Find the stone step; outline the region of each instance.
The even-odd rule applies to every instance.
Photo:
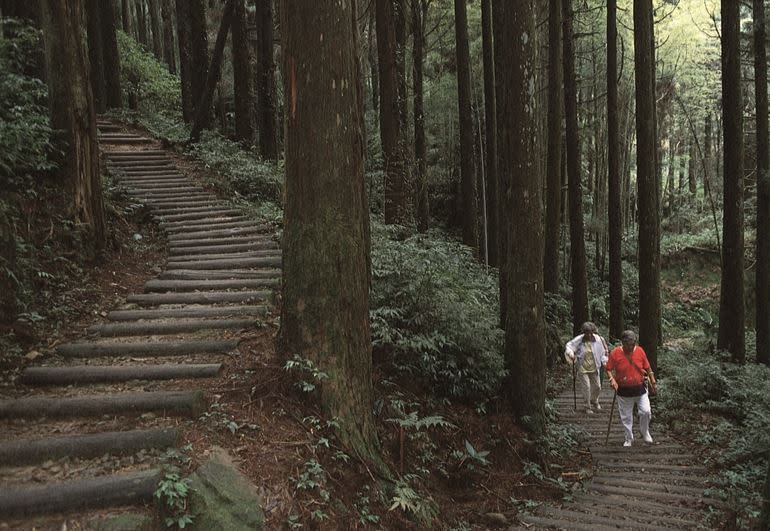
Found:
[[[612,470],[626,470],[630,473],[639,473],[645,471],[673,471],[686,473],[691,470],[698,473],[706,473],[706,468],[702,466],[686,465],[664,464],[654,462],[654,458],[648,462],[639,460],[635,461],[614,462],[604,461],[598,463],[600,468]]]
[[[175,308],[152,309],[142,310],[115,310],[108,313],[107,318],[113,321],[122,321],[145,320],[175,318],[195,318],[216,317],[249,316],[265,317],[269,312],[269,307],[264,305],[254,305],[250,306],[242,305],[231,305],[227,306],[210,306]]]
[[[167,157],[157,156],[159,157],[137,157],[130,159],[114,160],[116,159],[108,159],[106,164],[110,167],[123,168],[146,167],[169,166],[173,166],[173,162]]]
[[[87,459],[99,457],[106,454],[119,455],[131,455],[143,449],[161,449],[176,446],[181,436],[176,428],[153,429],[95,433],[93,434],[50,437],[39,439],[22,439],[0,442],[0,466],[25,466],[63,458],[74,458]]]
[[[217,353],[227,353],[237,349],[237,341],[223,340],[208,340],[204,341],[133,342],[90,342],[72,343],[59,345],[56,349],[57,354],[66,357],[82,357],[127,356],[183,356],[192,354]],[[137,297],[151,297],[154,295],[141,295]]]
[[[707,486],[693,487],[677,485],[667,481],[661,481],[656,478],[651,478],[646,474],[639,476],[633,476],[630,478],[626,475],[615,477],[608,477],[604,475],[595,476],[592,480],[592,484],[596,484],[637,489],[641,491],[650,491],[663,492],[677,494],[687,494],[696,497],[702,497]]]
[[[255,239],[245,243],[233,244],[217,244],[174,248],[169,250],[170,259],[176,260],[178,257],[200,254],[198,255],[212,255],[228,253],[247,252],[256,250],[275,249],[280,249],[279,245],[271,239]]]
[[[226,236],[215,238],[197,238],[176,240],[169,242],[169,246],[170,250],[175,251],[187,247],[200,247],[230,244],[230,245],[239,244],[248,244],[254,242],[273,242],[270,236],[259,234],[242,236]]]
[[[281,271],[277,269],[271,270],[253,270],[249,269],[227,270],[190,270],[180,269],[178,270],[168,270],[158,275],[158,280],[209,280],[232,279],[280,279],[281,275]]]
[[[223,260],[182,261],[167,262],[167,269],[213,270],[232,269],[236,269],[248,267],[280,268],[283,260],[279,257],[257,257],[255,258],[239,258]]]
[[[181,415],[196,418],[204,409],[203,391],[164,391],[162,392],[149,392],[89,395],[70,398],[58,397],[33,397],[4,400],[0,400],[0,419],[28,419],[44,417],[52,418],[90,417],[108,415],[131,414],[149,412],[161,412],[167,415]]]
[[[642,495],[630,498],[613,494],[581,493],[576,493],[573,497],[576,506],[585,507],[593,507],[602,509],[609,508],[649,514],[687,519],[700,519],[703,511],[703,507],[689,507],[667,503],[661,503],[657,501],[647,499]]]
[[[241,329],[255,327],[256,321],[252,319],[200,320],[161,322],[119,323],[94,325],[88,328],[88,333],[105,337],[156,335],[178,334],[194,332],[204,330]]]
[[[693,506],[701,504],[718,507],[723,504],[716,500],[708,498],[704,496],[697,497],[690,494],[684,494],[655,491],[650,491],[646,490],[643,495],[644,499],[651,501],[657,501],[663,503],[678,505]],[[626,487],[602,484],[603,483],[592,483],[591,490],[604,494],[612,494],[631,497],[639,496],[641,488],[635,487]]]
[[[49,485],[17,487],[0,491],[0,514],[7,518],[27,517],[46,514],[142,504],[151,502],[158,484],[162,477],[161,470],[149,470],[145,471],[55,483]]]
[[[154,306],[166,304],[209,304],[230,302],[235,303],[245,303],[268,300],[272,293],[269,291],[223,291],[219,292],[204,292],[130,295],[126,302],[138,304],[144,306]]]
[[[153,142],[151,139],[142,137],[120,136],[115,136],[99,135],[98,139],[99,143],[124,144],[145,144]]]
[[[207,378],[216,377],[222,368],[222,364],[166,364],[162,365],[139,365],[97,366],[93,365],[58,367],[30,367],[24,370],[21,375],[21,382],[28,385],[64,385],[123,382],[134,380],[157,380]]]
[[[242,211],[234,209],[220,209],[206,212],[158,216],[159,220],[167,222],[176,221],[197,220],[208,219],[219,217],[224,217],[238,214]]]

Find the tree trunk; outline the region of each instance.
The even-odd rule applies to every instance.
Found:
[[[770,529],[770,452],[768,452],[767,459],[768,465],[767,472],[763,494],[762,512],[760,525],[760,529]]]
[[[341,3],[328,0],[285,0],[281,5],[285,92],[287,96],[286,179],[283,249],[283,305],[279,340],[285,354],[302,356],[328,375],[327,379],[316,382],[322,406],[328,417],[338,420],[341,443],[366,460],[380,462],[379,449],[372,412],[373,402],[371,347],[369,323],[367,247],[368,211],[363,173],[362,96],[357,80],[359,75],[355,2]]]
[[[657,370],[657,348],[659,341],[660,303],[660,281],[658,184],[656,180],[656,136],[654,120],[655,94],[655,81],[653,77],[654,54],[653,39],[654,32],[652,6],[648,0],[634,0],[633,8],[634,26],[634,48],[636,99],[637,159],[637,188],[639,243],[639,343],[644,347],[653,370]]]
[[[572,0],[562,0],[563,16],[563,52],[565,105],[569,191],[570,246],[572,277],[572,305],[573,329],[576,334],[583,323],[589,319],[585,249],[584,238],[581,175],[580,144],[577,109],[577,87],[575,65]]]
[[[563,108],[561,48],[561,0],[549,0],[548,99],[548,139],[546,191],[546,227],[544,264],[544,290],[549,293],[559,293],[559,257],[561,220],[562,146],[562,112]]]
[[[545,326],[543,314],[543,270],[541,182],[537,169],[535,100],[536,95],[532,89],[535,83],[534,39],[521,36],[534,36],[534,0],[520,0],[516,2],[497,2],[494,7],[494,41],[500,44],[496,51],[507,50],[497,64],[501,67],[496,70],[497,82],[506,89],[497,93],[499,137],[499,169],[502,180],[503,197],[515,197],[515,208],[509,208],[504,230],[510,242],[529,242],[525,245],[507,246],[508,300],[516,303],[508,305],[505,332],[505,358],[509,376],[505,387],[514,415],[536,433],[543,433],[545,428]]]
[[[42,23],[49,74],[49,95],[52,128],[63,131],[65,144],[62,174],[67,177],[72,200],[71,215],[76,224],[84,228],[94,248],[98,250],[105,245],[105,228],[95,113],[86,60],[86,55],[81,38],[82,32],[80,25],[82,5],[80,0],[43,0],[42,5]]]
[[[136,0],[135,3],[136,16],[138,36],[138,41],[147,48],[149,45],[148,31],[145,10],[145,0]]]
[[[210,122],[210,108],[207,107],[204,113],[200,114],[198,106],[203,99],[208,77],[208,44],[206,16],[204,0],[188,0],[188,17],[187,33],[190,45],[190,82],[192,101],[192,116],[197,120],[199,113],[201,128],[206,128]]]
[[[98,0],[87,0],[86,9],[87,38],[88,44],[88,55],[90,67],[90,72],[91,88],[94,102],[94,106],[97,113],[103,113],[106,109],[106,93],[102,30],[102,24],[99,16],[101,10],[99,4],[102,3]]]
[[[755,68],[755,83],[757,127],[757,206],[756,229],[756,328],[757,362],[770,365],[770,141],[768,137],[768,113],[766,23],[764,0],[753,0]],[[765,497],[770,501],[770,475],[768,481]],[[770,512],[767,521],[770,528]]]
[[[116,16],[112,0],[100,1],[100,15],[104,72],[105,88],[105,103],[107,109],[122,107],[122,95],[120,79],[120,61],[116,33]]]
[[[188,123],[194,118],[194,111],[192,79],[193,73],[192,56],[190,36],[190,7],[189,0],[175,0],[179,54],[182,108],[183,120]]]
[[[708,112],[704,120],[704,159],[703,188],[704,198],[707,198],[710,189],[712,189],[710,180],[712,161],[711,163],[712,145],[712,117],[710,112]]]
[[[213,94],[221,75],[221,68],[227,36],[233,21],[236,0],[228,0],[224,7],[221,21],[216,40],[211,62],[208,69],[208,75],[203,93],[196,108],[196,114],[191,131],[190,138],[191,143],[199,140],[201,131],[210,125],[211,109]]]
[[[250,66],[251,62],[248,43],[244,0],[235,0],[232,28],[232,52],[233,74],[235,118],[235,138],[249,148],[252,144],[254,139],[254,133],[252,117],[252,99]]]
[[[379,101],[379,88],[378,69],[376,56],[377,52],[375,40],[376,36],[375,25],[375,7],[372,1],[369,6],[369,12],[370,16],[369,20],[368,41],[367,56],[371,79],[371,92],[372,108],[377,114]],[[422,0],[419,0],[421,4],[422,6]]]
[[[17,268],[16,250],[17,246],[15,231],[15,227],[9,214],[5,209],[0,209],[0,265],[3,269],[0,279],[0,324],[10,324],[16,320],[18,312],[18,306],[16,296],[16,283],[13,277],[18,273]]]
[[[159,9],[158,4],[158,0],[148,0],[148,9],[150,21],[150,27],[152,35],[153,50],[154,54],[158,61],[162,61],[164,57],[163,46],[163,42],[161,32],[161,26]]]
[[[697,191],[697,146],[694,138],[690,140],[688,168],[688,189],[692,199],[695,199]]]
[[[386,224],[405,223],[411,217],[409,204],[410,174],[406,127],[401,118],[398,83],[398,73],[396,57],[397,47],[395,32],[395,20],[393,0],[376,0],[376,19],[380,96],[379,112],[380,116],[380,132],[384,163],[385,182],[384,215]]]
[[[487,188],[488,248],[489,265],[494,267],[499,264],[500,245],[499,226],[499,180],[497,168],[497,137],[494,50],[491,0],[481,0],[482,30],[482,45],[484,81],[485,126],[486,144],[485,164]],[[557,247],[557,261],[558,259],[558,244]]]
[[[173,10],[172,12],[171,0],[161,0],[161,13],[163,25],[163,41],[164,61],[167,65],[170,73],[175,74],[177,73],[175,49],[174,44]]]
[[[414,131],[416,174],[415,178],[417,195],[416,205],[418,230],[427,231],[429,224],[429,202],[426,169],[426,142],[423,109],[423,65],[425,56],[424,51],[424,20],[427,13],[427,0],[412,0],[413,54],[413,99]]]
[[[265,159],[274,160],[278,157],[275,92],[275,68],[273,54],[273,0],[256,0],[257,40],[257,70],[256,74],[257,92],[257,115],[256,119],[259,136],[260,155]]]
[[[618,101],[617,64],[617,0],[608,0],[607,9],[607,103],[608,191],[609,271],[609,290],[610,300],[609,333],[610,338],[619,338],[624,328],[623,313],[622,236],[622,206],[620,162],[619,109]]]
[[[398,107],[400,116],[400,120],[406,130],[407,118],[407,95],[406,72],[406,42],[407,38],[406,15],[406,0],[393,0],[396,47],[396,54],[398,98]]]
[[[723,168],[724,202],[722,253],[722,266],[718,342],[718,348],[729,351],[734,362],[743,363],[745,359],[744,336],[745,332],[743,271],[744,267],[743,174],[743,114],[741,87],[740,40],[740,4],[731,0],[721,0],[722,56],[722,94],[724,141],[724,164]]]
[[[133,0],[121,0],[121,10],[122,28],[124,32],[130,36],[133,30],[131,22],[131,4]]]
[[[471,91],[470,68],[466,5],[466,0],[454,0],[457,70],[458,101],[459,111],[459,138],[461,181],[463,242],[474,250],[478,254],[479,245],[478,236],[478,212],[475,168],[473,155],[474,151],[474,134],[473,117],[471,107]]]

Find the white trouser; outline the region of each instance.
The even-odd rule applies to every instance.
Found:
[[[633,405],[637,404],[639,416],[640,429],[641,435],[649,434],[649,425],[651,417],[651,409],[648,395],[646,392],[640,396],[634,397],[627,397],[617,396],[617,400],[619,415],[625,431],[625,440],[629,441],[633,441]]]
[[[581,384],[581,388],[583,395],[585,404],[584,405],[586,409],[590,409],[592,404],[597,407],[598,403],[598,399],[601,391],[601,384],[598,371],[593,371],[595,372],[587,373],[579,372]]]

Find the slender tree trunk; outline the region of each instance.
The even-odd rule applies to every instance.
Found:
[[[150,27],[152,35],[153,51],[156,58],[160,61],[162,61],[164,57],[163,46],[163,42],[161,32],[160,12],[159,11],[158,0],[148,0],[148,9],[150,21]]]
[[[497,136],[494,50],[491,0],[481,0],[482,30],[482,47],[484,78],[484,88],[486,155],[485,162],[487,190],[488,246],[489,265],[494,266],[499,265],[500,242],[499,201],[499,180],[497,168]]]
[[[470,63],[467,24],[466,0],[454,0],[457,67],[458,100],[459,110],[459,139],[461,178],[463,243],[471,247],[477,254],[479,249],[478,230],[478,208],[476,190],[476,179],[473,155],[474,151],[473,119],[471,107],[471,96]]]
[[[339,421],[338,434],[343,444],[368,461],[380,462],[378,441],[372,412],[373,397],[368,295],[369,285],[367,259],[368,209],[363,175],[362,104],[360,91],[355,2],[341,3],[329,0],[283,0],[281,11],[287,108],[286,167],[286,206],[284,216],[283,259],[283,301],[280,342],[285,354],[303,356],[329,376],[318,384],[321,404],[327,415]]]
[[[656,136],[654,119],[655,97],[655,81],[653,76],[654,54],[654,31],[652,5],[648,0],[633,0],[636,103],[637,155],[637,187],[639,242],[639,340],[646,352],[653,369],[657,370],[657,349],[659,341],[660,301],[660,281],[658,184],[656,180]]]
[[[62,174],[68,179],[69,191],[72,197],[71,215],[76,224],[85,228],[94,248],[98,250],[105,246],[105,233],[100,166],[97,142],[96,117],[86,61],[86,55],[81,38],[82,32],[80,25],[82,5],[80,0],[42,0],[42,24],[49,70],[49,96],[52,128],[63,131],[65,144]]]
[[[561,31],[562,18],[561,13],[561,0],[549,0],[549,15],[548,128],[546,222],[544,284],[545,292],[558,293],[560,276],[559,264],[561,195],[562,171],[562,117],[563,107],[562,76]]]
[[[525,35],[533,36],[535,29],[534,19],[535,11],[533,0],[519,0],[515,2],[497,2],[494,7],[494,38],[508,53],[498,59],[502,68],[496,69],[497,81],[506,89],[498,93],[499,127],[499,170],[502,178],[503,196],[515,198],[516,206],[509,211],[504,229],[510,241],[530,243],[526,245],[508,246],[508,300],[516,302],[508,306],[505,331],[505,359],[509,374],[505,392],[508,396],[515,416],[522,420],[535,433],[543,433],[545,429],[545,325],[543,315],[543,269],[541,183],[535,146],[537,123],[535,115],[535,50],[533,38],[523,39]]]
[[[380,96],[380,132],[384,162],[385,182],[384,215],[386,224],[405,223],[411,217],[409,205],[410,174],[408,156],[409,149],[405,124],[401,119],[398,83],[398,72],[396,56],[397,48],[395,32],[395,20],[393,0],[375,0],[376,4],[376,19]]]
[[[163,41],[164,61],[167,65],[170,73],[175,74],[177,73],[175,49],[174,44],[174,37],[173,14],[171,3],[172,0],[161,0],[161,13],[163,25]]]
[[[211,109],[213,94],[221,75],[221,67],[228,33],[233,21],[234,9],[234,5],[237,0],[228,0],[225,5],[212,56],[211,63],[208,70],[208,75],[202,96],[196,107],[196,115],[193,124],[190,136],[190,142],[196,142],[199,140],[201,131],[210,125]]]
[[[688,189],[692,199],[695,199],[697,191],[697,152],[695,139],[691,139],[690,143],[688,169]]]
[[[194,98],[192,82],[193,71],[190,35],[190,7],[189,0],[175,0],[179,53],[180,73],[182,104],[182,111],[184,122],[190,123],[194,117]]]
[[[87,0],[86,7],[87,38],[88,42],[88,54],[90,66],[90,72],[91,88],[94,102],[94,106],[97,113],[103,113],[106,109],[106,95],[105,72],[102,31],[102,23],[99,16],[101,11],[99,4],[100,0]]]
[[[273,0],[256,0],[257,40],[257,62],[256,66],[257,108],[256,122],[259,133],[260,154],[264,159],[273,160],[277,159],[278,155],[275,90],[275,68],[273,54]]]
[[[394,8],[394,16],[393,20],[395,25],[397,81],[398,97],[398,109],[400,117],[400,121],[406,130],[407,118],[407,95],[406,72],[406,49],[407,31],[406,0],[392,0]]]
[[[371,79],[371,90],[372,108],[377,114],[379,101],[379,88],[378,69],[376,56],[377,52],[377,44],[373,41],[376,37],[375,24],[375,10],[374,2],[371,2],[369,8],[370,17],[369,22],[367,55]],[[418,1],[422,4],[422,0]]]
[[[505,140],[510,133],[508,126],[509,117],[504,106],[509,96],[508,91],[509,87],[502,86],[502,82],[498,77],[498,73],[510,68],[508,56],[510,52],[509,43],[497,38],[498,31],[507,31],[505,18],[510,16],[510,12],[503,2],[492,2],[493,48],[493,56],[495,76],[496,124],[496,133],[498,149],[497,155],[498,189],[498,205],[497,216],[499,229],[498,236],[500,323],[500,327],[505,331],[507,319],[508,295],[508,257],[510,245],[509,219],[510,204],[506,196],[507,177],[504,173],[503,164]]]
[[[705,169],[703,175],[703,188],[704,198],[706,198],[709,190],[712,189],[710,180],[712,161],[711,163],[712,147],[712,117],[710,112],[708,112],[704,120],[704,159],[705,157],[704,165]]]
[[[198,106],[203,99],[207,82],[209,69],[208,62],[208,44],[206,16],[204,0],[188,0],[188,18],[187,33],[190,45],[190,61],[191,71],[190,81],[192,101],[192,117],[198,120],[199,111]],[[210,108],[206,108],[200,119],[201,128],[206,128],[210,122]]]
[[[623,311],[622,240],[622,198],[621,194],[620,151],[617,58],[617,0],[608,0],[607,9],[607,114],[608,178],[608,219],[609,241],[609,283],[610,305],[609,332],[610,338],[619,338],[624,328]]]
[[[145,0],[135,0],[136,19],[137,23],[138,39],[139,42],[146,47],[149,47],[149,42],[147,24],[145,9]]]
[[[100,14],[103,58],[105,86],[105,101],[107,109],[122,107],[122,95],[120,79],[120,60],[117,41],[115,24],[116,18],[113,2],[110,0],[100,2]]]
[[[417,195],[417,226],[420,231],[428,230],[429,223],[429,202],[426,169],[426,142],[424,122],[423,87],[424,40],[424,20],[427,10],[427,0],[412,0],[413,54],[413,106],[416,174],[415,178]]]
[[[572,0],[562,0],[563,16],[563,53],[566,129],[567,141],[567,157],[569,188],[570,248],[572,276],[572,305],[573,329],[577,333],[583,323],[589,319],[586,265],[583,220],[580,149],[577,108],[577,89],[573,29],[573,17]]]
[[[768,465],[767,472],[763,494],[762,512],[760,525],[759,529],[766,529],[770,528],[770,452],[768,452],[767,459]]]
[[[744,335],[745,331],[743,271],[744,267],[743,202],[743,131],[740,50],[740,4],[731,0],[721,0],[722,56],[722,94],[724,141],[724,207],[722,253],[722,266],[719,321],[718,348],[730,351],[733,361],[740,363],[745,361]]]
[[[756,230],[756,328],[757,362],[770,365],[770,141],[768,137],[768,101],[767,78],[766,24],[764,0],[753,0],[755,71],[755,81],[757,128],[757,207]],[[765,495],[770,510],[770,474]],[[767,521],[770,528],[770,512]]]
[[[247,36],[246,17],[244,0],[235,0],[232,29],[232,52],[233,74],[235,118],[235,137],[246,146],[252,146],[254,138],[254,133],[252,115],[252,102],[250,58]]]
[[[122,28],[125,33],[132,36],[133,30],[131,20],[131,4],[134,0],[121,0],[121,10]]]

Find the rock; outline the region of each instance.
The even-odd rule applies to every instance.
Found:
[[[189,496],[190,512],[194,517],[191,529],[202,531],[217,531],[260,530],[264,529],[264,517],[261,507],[261,501],[256,489],[237,469],[226,451],[214,446],[209,457],[190,478],[191,482],[191,492]]]
[[[487,521],[490,525],[501,527],[506,527],[510,525],[508,518],[504,514],[498,513],[486,513],[485,517]]]
[[[32,361],[41,356],[40,352],[36,350],[30,350],[25,356],[26,359]]]
[[[150,516],[134,513],[123,513],[121,514],[109,516],[91,522],[85,527],[90,531],[150,531],[159,527],[152,524],[153,520]]]

